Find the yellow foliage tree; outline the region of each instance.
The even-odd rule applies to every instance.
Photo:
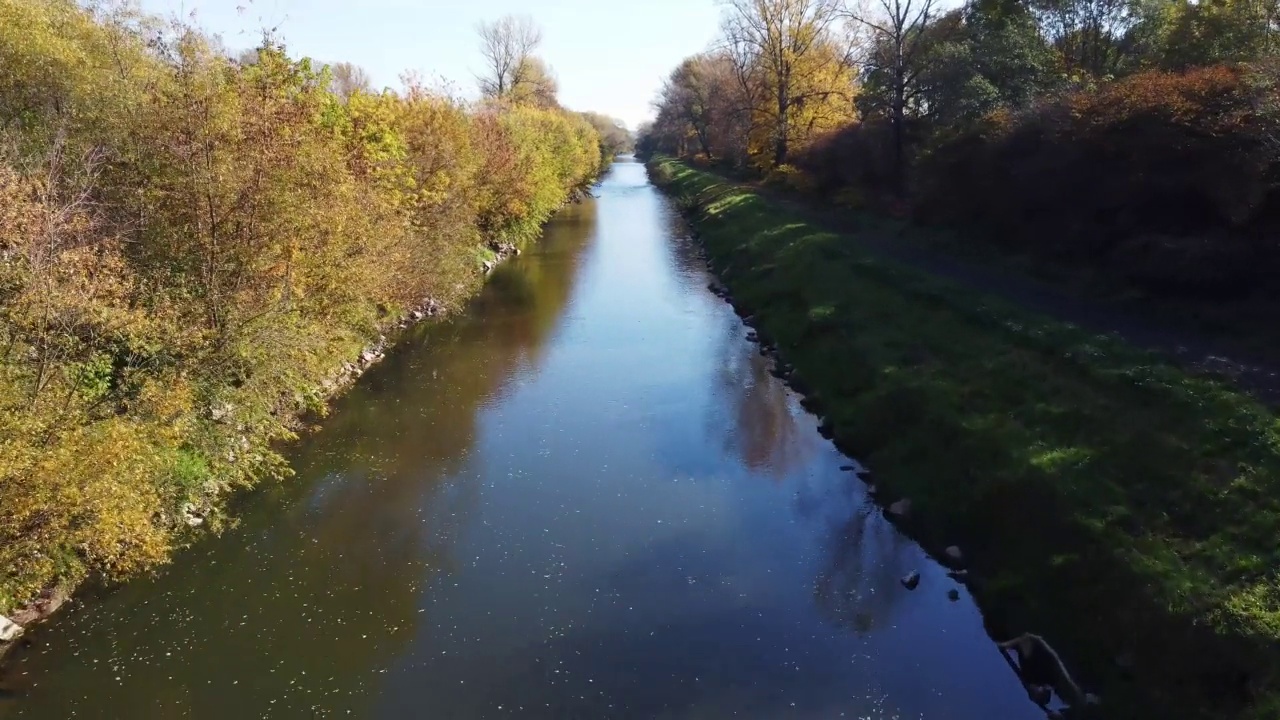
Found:
[[[751,117],[749,151],[764,165],[783,165],[794,143],[807,141],[816,129],[826,129],[852,116],[853,72],[848,53],[838,46],[833,30],[841,14],[837,0],[731,0],[724,25],[725,46]]]

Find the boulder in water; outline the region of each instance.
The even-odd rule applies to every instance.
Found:
[[[15,640],[24,633],[24,628],[6,617],[0,615],[0,642],[11,642]]]
[[[918,571],[913,571],[906,575],[899,581],[909,590],[915,590],[919,585],[922,577]]]
[[[911,507],[911,500],[904,498],[891,504],[888,508],[888,513],[892,516],[899,518],[905,518],[910,515]]]

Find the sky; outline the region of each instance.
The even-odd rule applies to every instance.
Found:
[[[684,57],[707,49],[717,36],[721,8],[715,0],[361,0],[141,0],[144,10],[166,16],[193,17],[204,30],[220,35],[230,50],[254,47],[264,27],[274,27],[294,57],[307,56],[326,63],[351,62],[368,70],[376,87],[398,87],[401,73],[414,69],[430,80],[444,79],[467,98],[477,96],[475,76],[482,68],[475,28],[479,22],[511,14],[530,15],[544,30],[544,41],[539,54],[552,66],[559,80],[561,104],[574,110],[599,112],[624,120],[631,129],[652,116],[651,104],[663,80]]]

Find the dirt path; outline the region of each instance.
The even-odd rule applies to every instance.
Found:
[[[819,206],[763,188],[757,183],[738,182],[726,177],[727,181],[746,187],[808,217],[826,229],[852,237],[874,254],[976,290],[994,295],[1032,311],[1102,334],[1114,334],[1133,345],[1156,351],[1192,373],[1221,376],[1272,407],[1280,407],[1280,362],[1266,360],[1238,347],[1238,343],[1179,325],[1168,317],[1170,313],[1140,302],[1123,302],[1084,297],[1065,288],[1008,270],[956,257],[906,240],[896,234],[868,232],[847,211]]]

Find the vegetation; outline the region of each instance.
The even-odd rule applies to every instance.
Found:
[[[827,418],[837,444],[870,465],[880,500],[912,499],[910,527],[935,552],[954,543],[964,548],[991,631],[1002,639],[1031,631],[1047,636],[1101,701],[1105,717],[1270,718],[1280,716],[1280,550],[1280,426],[1265,408],[1214,380],[1187,376],[1153,356],[952,287],[905,268],[874,259],[851,238],[820,231],[799,215],[747,189],[672,159],[652,163],[653,177],[686,205],[696,229],[741,312],[754,314],[757,330],[795,369],[790,382],[807,393],[806,403]]]
[[[658,114],[653,126],[647,129],[641,151],[661,150],[683,154],[692,150],[763,170],[784,165],[795,148],[807,145],[815,135],[853,120],[854,72],[848,56],[833,32],[838,16],[838,5],[830,0],[796,1],[732,0],[725,18],[722,48],[688,59],[672,73],[657,102]]]
[[[1280,7],[1275,0],[969,0],[959,8],[945,9],[934,0],[877,0],[860,4],[821,0],[744,0],[729,4],[721,49],[689,59],[674,71],[658,102],[657,121],[644,132],[640,150],[705,158],[740,171],[755,171],[825,202],[913,212],[918,219],[959,229],[966,240],[1088,274],[1096,271],[1116,285],[1161,298],[1206,297],[1275,301],[1280,246],[1270,240],[1280,219],[1276,138],[1280,137],[1277,43]]]
[[[481,42],[481,54],[485,64],[485,71],[478,79],[484,97],[503,103],[544,108],[560,108],[557,100],[558,84],[553,72],[535,53],[542,43],[541,29],[528,16],[507,16],[491,23],[482,23],[477,29]],[[603,169],[619,154],[630,151],[633,146],[631,134],[621,121],[593,112],[579,113],[595,130],[598,136]]]
[[[535,54],[542,42],[542,32],[530,17],[524,16],[506,16],[492,23],[482,23],[478,28],[482,53],[486,66],[486,74],[480,77],[480,88],[487,97],[503,100],[518,101],[546,106],[554,105],[557,88],[556,81],[545,64]]]
[[[604,164],[611,163],[617,156],[634,151],[634,137],[622,121],[595,112],[586,112],[581,115],[596,131],[599,138],[601,159]]]
[[[1274,297],[1276,288],[1269,281],[1280,268],[1280,249],[1272,239],[1280,228],[1280,196],[1272,190],[1279,157],[1273,138],[1280,137],[1280,117],[1268,106],[1280,95],[1274,66],[1219,66],[1173,74],[1157,71],[1139,73],[1089,92],[1072,93],[1017,116],[993,116],[922,159],[917,204],[922,215],[932,220],[980,230],[990,242],[1061,263],[1107,267],[1123,280],[1152,294],[1214,298],[1257,295]]]
[[[455,307],[478,285],[483,247],[529,242],[547,218],[601,169],[604,143],[588,119],[539,97],[496,97],[472,106],[408,79],[403,92],[373,92],[367,75],[353,67],[326,68],[291,56],[271,39],[236,60],[200,32],[132,12],[62,0],[0,0],[0,611],[6,611],[52,583],[74,583],[91,571],[119,578],[162,563],[192,524],[222,525],[220,507],[230,491],[288,471],[274,447],[295,434],[295,417],[320,410],[344,364],[426,298]]]

